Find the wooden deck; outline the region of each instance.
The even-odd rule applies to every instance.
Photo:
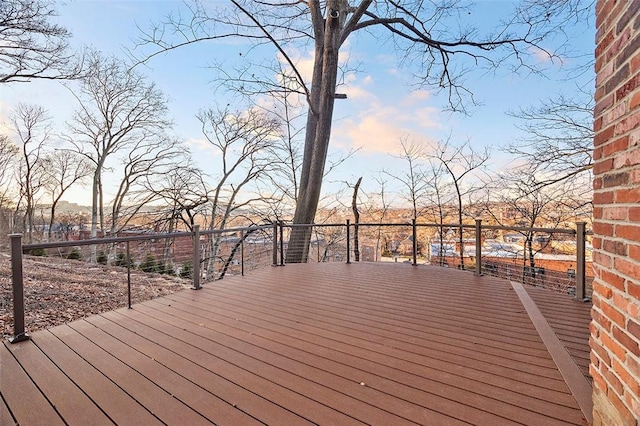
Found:
[[[264,424],[285,425],[308,424],[452,425],[463,424],[498,425],[517,424],[540,425],[587,424],[586,419],[511,283],[494,277],[475,277],[472,273],[427,266],[368,264],[311,264],[264,268],[244,277],[230,277],[206,285],[202,291],[187,291],[35,333],[30,341],[0,346],[0,425],[77,424],[181,424]],[[543,305],[552,296],[555,308],[566,305],[583,315],[590,307],[560,294],[540,294],[531,297]],[[588,347],[588,329],[582,321],[565,339],[581,351]],[[559,331],[563,324],[552,319],[549,324]]]

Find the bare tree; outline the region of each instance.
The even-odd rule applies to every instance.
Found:
[[[14,172],[17,160],[20,152],[18,148],[7,135],[0,135],[0,237],[4,238],[5,235],[14,232],[13,227],[13,216],[9,208],[14,200],[16,195],[14,192],[15,184],[14,180],[15,176]]]
[[[539,227],[556,228],[569,218],[574,218],[580,206],[563,185],[541,185],[539,181],[526,165],[509,170],[498,177],[496,181],[487,188],[486,195],[486,212],[499,224],[505,226],[516,226],[524,228],[532,228]],[[523,256],[523,266],[529,265],[531,273],[535,278],[535,254],[545,246],[534,247],[535,232],[531,230],[520,230],[516,232],[524,237],[525,244]],[[498,212],[508,211],[506,220]],[[521,279],[525,278],[525,271]],[[499,208],[495,208],[496,202]]]
[[[160,176],[160,179],[149,180],[145,183],[146,191],[154,194],[155,198],[161,201],[164,208],[159,210],[159,214],[155,221],[155,228],[163,229],[167,232],[173,232],[182,226],[191,231],[196,223],[196,216],[208,217],[209,212],[206,207],[210,199],[209,189],[204,173],[188,161],[181,165],[178,165]]]
[[[82,70],[82,60],[77,58],[70,52],[68,41],[71,35],[67,29],[53,22],[57,17],[54,0],[3,0],[0,4],[0,83],[22,82],[34,79],[65,79],[78,77]]]
[[[234,211],[249,206],[262,198],[256,197],[238,198],[242,191],[257,180],[265,178],[272,169],[273,160],[270,156],[270,146],[280,135],[280,121],[256,109],[250,109],[244,112],[232,112],[228,110],[209,108],[198,113],[197,117],[201,124],[202,133],[215,151],[218,159],[218,172],[214,177],[216,183],[212,185],[211,196],[211,209],[209,229],[223,229]],[[213,274],[218,243],[217,236],[213,235],[211,242],[211,254],[209,258],[208,275]]]
[[[384,171],[383,173],[399,182],[402,188],[401,194],[405,201],[411,205],[412,219],[416,220],[422,213],[425,207],[424,203],[426,200],[425,196],[430,187],[426,177],[424,168],[425,146],[419,142],[405,137],[401,137],[399,142],[401,147],[401,154],[395,157],[402,160],[407,164],[403,168],[403,172],[399,173],[388,171]]]
[[[142,208],[158,198],[155,191],[149,191],[149,186],[153,186],[154,180],[162,178],[165,174],[176,168],[184,159],[182,143],[178,140],[159,135],[141,138],[129,147],[127,153],[121,157],[119,184],[110,205],[108,229],[110,234],[115,235],[128,225],[133,218],[140,212]],[[118,177],[118,170],[114,173]]]
[[[449,206],[452,202],[454,195],[452,188],[452,184],[447,171],[443,163],[439,160],[435,160],[432,158],[427,158],[425,176],[428,187],[425,196],[428,204],[426,212],[430,214],[434,222],[440,225],[437,232],[438,238],[438,259],[440,266],[444,265],[445,248],[444,243],[444,224],[448,214]]]
[[[73,185],[82,181],[90,175],[92,169],[91,165],[85,158],[74,152],[66,150],[57,150],[49,154],[43,159],[44,164],[43,171],[46,177],[44,183],[45,187],[51,198],[50,214],[48,232],[48,238],[51,239],[56,217],[56,209],[59,202],[64,195]]]
[[[537,106],[523,108],[510,114],[521,121],[519,127],[526,136],[521,139],[506,146],[505,151],[520,158],[530,165],[530,172],[537,174],[537,185],[545,186],[572,180],[577,181],[591,180],[591,171],[593,164],[593,95],[588,91],[576,90],[575,95],[571,96],[560,95],[543,101]]]
[[[138,146],[157,140],[170,125],[166,117],[167,110],[165,97],[155,85],[147,82],[142,75],[132,70],[116,58],[108,58],[94,52],[90,73],[83,81],[79,93],[74,94],[79,104],[69,128],[70,133],[65,137],[75,148],[93,164],[91,236],[96,238],[99,225],[104,230],[104,173],[112,156],[122,155],[127,156]]]
[[[488,161],[490,157],[490,152],[488,146],[481,151],[474,150],[469,141],[457,146],[451,143],[450,138],[443,142],[439,142],[432,153],[427,154],[427,157],[439,162],[446,171],[450,178],[455,191],[459,229],[459,243],[460,267],[464,270],[464,231],[462,227],[463,221],[463,197],[477,189],[473,185],[463,186],[463,181],[473,173],[482,169]]]
[[[18,170],[19,175],[20,195],[25,204],[24,227],[27,233],[27,239],[29,243],[33,242],[33,233],[35,225],[35,209],[38,198],[45,184],[46,176],[43,162],[46,145],[50,143],[51,129],[47,112],[43,107],[26,104],[19,104],[14,110],[11,117],[12,124],[21,148],[21,159]]]
[[[189,5],[189,17],[179,14],[171,15],[164,23],[154,26],[144,34],[141,44],[151,45],[157,50],[147,56],[145,61],[160,53],[201,41],[238,37],[258,45],[270,43],[291,69],[297,82],[285,88],[301,94],[307,101],[308,110],[302,166],[294,222],[298,224],[313,223],[318,206],[330,138],[336,87],[338,81],[340,49],[352,34],[365,31],[376,36],[392,38],[402,63],[414,67],[418,84],[448,90],[450,108],[464,110],[464,100],[469,93],[463,78],[469,67],[492,69],[501,66],[510,66],[513,72],[523,68],[533,72],[533,64],[525,59],[533,53],[545,52],[552,57],[541,45],[549,34],[560,34],[568,16],[586,12],[581,0],[527,0],[514,9],[513,17],[496,30],[483,36],[473,23],[464,19],[473,16],[470,6],[456,2],[434,3],[361,0],[351,4],[345,0],[311,1],[300,3],[275,3],[246,0],[231,0],[232,7],[212,9],[199,2]],[[305,227],[294,228],[291,238],[293,250],[287,252],[287,262],[301,262],[307,259],[310,231]],[[303,78],[290,52],[312,44],[314,52],[311,84]],[[284,87],[276,81],[272,88]],[[256,80],[248,76],[247,85]],[[457,66],[453,58],[461,58]]]

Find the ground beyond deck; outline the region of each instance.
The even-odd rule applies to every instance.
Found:
[[[361,264],[308,264],[269,268],[207,284],[201,291],[187,291],[32,334],[32,341],[0,345],[0,424],[180,424],[263,424],[284,425],[307,424],[453,425],[460,424],[498,425],[515,424],[541,425],[586,424],[585,417],[513,286],[507,281],[461,271],[425,266],[365,263]],[[579,365],[588,345],[588,306],[563,295],[542,293],[531,296],[543,313],[552,306],[550,325],[575,347],[570,350]],[[580,313],[570,324],[563,324],[560,305]]]

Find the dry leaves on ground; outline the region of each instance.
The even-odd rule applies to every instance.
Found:
[[[81,318],[127,306],[127,268],[114,267],[58,258],[25,256],[23,260],[25,311],[25,329],[30,333]],[[155,274],[146,274],[139,271],[131,271],[132,304],[173,293],[191,285],[190,281],[165,275]],[[0,254],[0,329],[3,339],[13,336],[13,298],[10,257],[6,254]]]

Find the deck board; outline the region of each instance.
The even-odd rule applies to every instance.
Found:
[[[0,347],[0,383],[2,383],[2,390],[3,396],[18,424],[33,425],[63,425],[64,423],[54,408],[29,377],[27,373],[14,357],[5,344]]]
[[[556,333],[559,339],[563,342],[569,353],[581,370],[586,378],[591,381],[589,372],[590,354],[589,346],[583,343],[589,339],[590,333],[589,328],[591,303],[579,301],[565,294],[558,294],[539,288],[527,287],[527,291],[530,295]]]
[[[443,268],[390,264],[310,264],[268,268],[206,284],[202,291],[187,290],[125,309],[109,312],[33,334],[31,341],[1,346],[3,374],[0,391],[7,407],[0,406],[0,416],[26,416],[21,392],[42,409],[31,417],[49,420],[49,412],[70,424],[83,424],[88,413],[97,413],[95,418],[118,424],[395,424],[515,424],[548,425],[585,424],[584,416],[522,305],[507,281]],[[582,321],[559,322],[562,311],[549,307],[550,322],[570,352],[585,353],[584,306],[571,314]],[[75,404],[58,405],[52,393],[57,384],[75,396]],[[540,304],[553,305],[553,295],[539,294]],[[5,374],[5,357],[12,374]]]
[[[78,386],[74,383],[35,345],[12,345],[8,348],[16,359],[29,374],[30,378],[42,393],[46,394],[52,404],[60,414],[61,418],[74,418],[80,423],[96,425],[112,425],[113,421],[95,405]]]

